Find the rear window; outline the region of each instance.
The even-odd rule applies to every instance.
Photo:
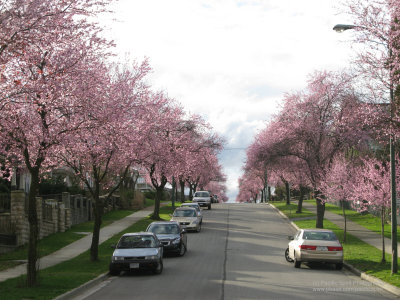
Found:
[[[209,193],[207,192],[196,192],[194,196],[195,197],[210,197]]]
[[[336,235],[332,232],[319,232],[305,231],[303,234],[303,239],[308,240],[325,240],[332,241],[337,240],[337,239]]]

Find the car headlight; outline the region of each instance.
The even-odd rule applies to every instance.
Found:
[[[156,259],[159,257],[157,255],[154,255],[150,256],[146,256],[145,259],[147,260],[151,260]]]
[[[171,241],[173,245],[174,244],[179,244],[180,242],[180,238],[177,238]]]
[[[115,261],[124,260],[124,257],[122,256],[113,256],[112,259],[112,261]]]

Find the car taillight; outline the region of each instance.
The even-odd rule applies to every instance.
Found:
[[[343,248],[341,247],[331,246],[326,247],[328,248],[328,251],[343,251]]]
[[[305,250],[316,250],[317,246],[307,245],[300,245],[300,247],[299,245],[300,249]]]

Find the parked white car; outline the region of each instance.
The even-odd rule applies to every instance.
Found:
[[[175,221],[178,222],[181,227],[181,228],[185,228],[187,230],[193,230],[199,232],[200,232],[201,228],[201,224],[200,219],[197,214],[197,212],[195,208],[187,207],[178,207],[180,208],[176,208],[172,216],[171,221]]]
[[[299,268],[302,262],[317,262],[332,263],[336,265],[336,269],[340,270],[343,266],[343,247],[332,230],[320,229],[300,229],[294,237],[289,237],[290,241],[288,245],[287,254],[287,261],[293,261],[295,268]]]
[[[109,271],[111,275],[118,275],[122,271],[129,271],[135,269],[150,269],[156,274],[160,274],[163,269],[163,244],[160,242],[155,234],[150,232],[140,232],[136,233],[125,233],[120,239],[117,245],[111,247],[115,249],[113,253],[109,267]]]
[[[209,192],[207,191],[198,191],[194,193],[194,194],[192,202],[194,203],[198,203],[201,206],[207,206],[210,211],[211,207],[211,196]]]

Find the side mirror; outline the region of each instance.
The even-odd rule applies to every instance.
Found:
[[[114,244],[113,243],[110,247],[113,249],[116,249],[116,245]]]
[[[182,229],[181,232],[182,233],[186,233],[187,232],[186,229]]]
[[[161,243],[159,243],[159,247],[163,247],[165,246]]]
[[[292,236],[288,236],[288,240],[294,240],[294,237]]]

